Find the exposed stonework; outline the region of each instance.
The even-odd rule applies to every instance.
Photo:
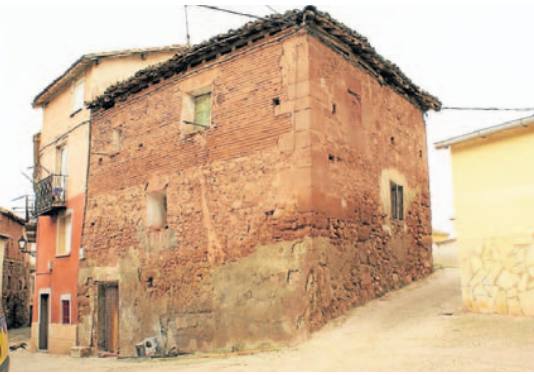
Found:
[[[298,33],[282,32],[147,88],[109,109],[93,111],[92,138],[87,212],[83,240],[86,259],[81,262],[79,277],[79,345],[96,347],[99,340],[98,285],[108,282],[119,283],[120,356],[135,356],[134,344],[148,337],[156,337],[165,353],[260,348],[303,339],[314,330],[353,307],[432,272],[429,196],[424,123],[420,108],[387,86],[381,85],[372,75],[345,59],[303,28]],[[182,97],[192,89],[209,85],[212,93],[212,127],[183,136]],[[146,194],[165,191],[167,196],[167,225],[157,230],[146,225]],[[390,179],[405,186],[404,221],[390,219]],[[122,132],[119,152],[112,141],[116,128]],[[93,153],[113,150],[109,157]]]
[[[469,247],[473,250],[461,252],[462,289],[464,302],[468,309],[475,312],[534,316],[534,245],[530,236],[526,235],[513,238],[490,238],[481,245]]]
[[[29,310],[31,288],[30,279],[30,265],[25,255],[19,252],[17,240],[22,236],[24,229],[24,221],[20,218],[9,211],[0,208],[0,255],[2,271],[1,280],[2,304],[7,322],[8,328],[15,328],[27,325],[30,319]]]

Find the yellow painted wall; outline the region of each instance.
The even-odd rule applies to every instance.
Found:
[[[451,149],[454,190],[456,229],[462,273],[462,292],[465,305],[472,311],[520,315],[534,315],[534,172],[532,168],[534,157],[534,131],[530,128],[496,133],[486,138],[453,145]]]

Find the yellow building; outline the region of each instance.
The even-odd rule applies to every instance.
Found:
[[[534,158],[534,115],[435,143],[436,148],[450,148],[452,164],[455,208],[455,221],[462,275],[462,294],[465,305],[470,311],[519,315],[534,315],[534,171],[532,166]]]
[[[41,132],[34,136],[34,148],[35,210],[38,217],[36,272],[31,347],[35,349],[57,353],[68,353],[77,343],[78,292],[77,287],[78,266],[84,255],[81,243],[82,225],[85,208],[86,181],[88,164],[91,120],[90,111],[84,105],[103,93],[107,87],[130,76],[142,68],[167,60],[184,49],[181,45],[154,48],[125,50],[84,55],[70,66],[67,70],[34,98],[33,107],[42,109],[43,119]]]

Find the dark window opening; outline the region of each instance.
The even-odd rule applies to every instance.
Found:
[[[69,324],[71,323],[70,316],[70,301],[68,300],[63,300],[61,301],[62,309],[62,323],[65,324]]]
[[[278,97],[276,97],[272,99],[272,102],[273,106],[277,106],[280,105],[280,98]]]
[[[397,220],[404,220],[403,209],[403,186],[390,181],[391,210],[391,215],[392,219]]]
[[[335,114],[336,112],[336,104],[334,103],[332,103],[332,111],[331,109],[332,114]]]

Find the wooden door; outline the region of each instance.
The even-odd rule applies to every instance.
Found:
[[[118,288],[118,284],[106,284],[100,286],[99,301],[99,328],[99,346],[101,351],[112,353],[118,353],[119,349],[119,333]]]
[[[48,339],[49,317],[49,294],[40,294],[40,306],[39,329],[39,350],[48,350]]]

